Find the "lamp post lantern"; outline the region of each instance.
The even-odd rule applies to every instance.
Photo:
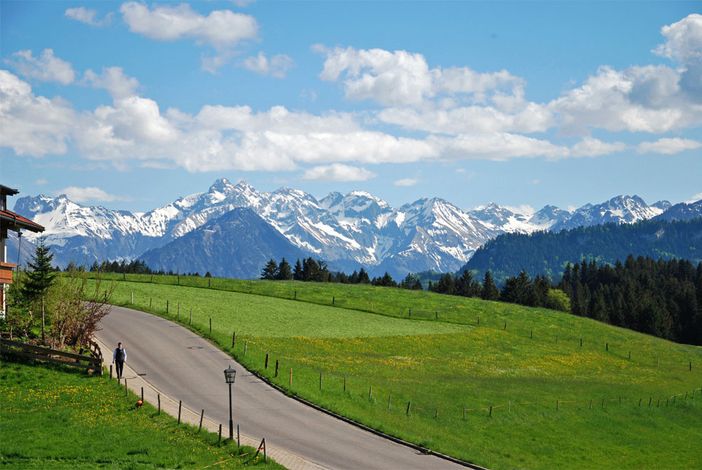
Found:
[[[229,387],[229,439],[233,441],[233,429],[232,406],[232,385],[235,381],[236,374],[236,370],[230,366],[224,370],[225,380]]]

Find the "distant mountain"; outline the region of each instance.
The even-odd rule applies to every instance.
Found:
[[[257,277],[260,273],[263,265],[271,258],[278,260],[283,257],[294,263],[296,259],[305,257],[307,254],[292,244],[280,233],[249,208],[236,208],[159,248],[149,250],[139,258],[154,269],[184,273],[193,272],[205,273],[209,271],[212,275],[224,277],[247,278]]]
[[[671,206],[663,213],[657,216],[654,220],[661,220],[674,221],[689,220],[702,217],[702,200],[691,203],[681,203]]]
[[[548,205],[538,211],[510,208],[492,203],[472,210],[464,210],[442,199],[426,197],[395,209],[381,199],[361,190],[344,194],[333,192],[321,199],[296,189],[282,188],[272,192],[260,192],[245,182],[232,183],[226,179],[218,179],[204,192],[182,197],[164,206],[144,213],[113,210],[98,206],[83,206],[63,197],[42,196],[18,198],[14,210],[46,226],[45,236],[55,255],[55,262],[62,267],[70,261],[88,265],[95,261],[133,259],[178,239],[237,208],[249,208],[303,252],[327,261],[331,267],[348,271],[364,266],[374,276],[387,271],[395,277],[404,277],[408,272],[431,271],[455,271],[467,262],[476,250],[487,241],[503,233],[531,233],[547,230],[553,231],[608,222],[630,223],[660,215],[671,204],[664,201],[649,206],[637,196],[619,196],[600,204],[588,204],[572,212]],[[36,234],[26,234],[29,242],[36,240]]]
[[[662,213],[665,204],[671,204],[666,201],[659,202],[654,206],[647,205],[644,200],[635,195],[633,196],[617,196],[603,203],[594,205],[590,204],[586,204],[578,209],[568,217],[552,226],[551,230],[555,232],[562,230],[567,229],[612,223],[616,223],[620,224],[625,223],[629,224],[644,220],[647,220]]]
[[[694,263],[702,262],[702,217],[688,221],[677,221],[651,220],[630,224],[611,223],[603,225],[584,227],[558,232],[540,232],[532,234],[504,234],[488,242],[480,248],[462,269],[476,271],[480,277],[489,269],[497,280],[503,280],[508,276],[514,276],[523,270],[532,276],[539,274],[546,274],[554,280],[559,280],[566,263],[577,263],[584,259],[592,259],[600,263],[613,263],[618,260],[623,260],[629,255],[668,259],[675,258],[687,259]]]

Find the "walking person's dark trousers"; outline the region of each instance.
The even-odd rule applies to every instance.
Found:
[[[117,379],[120,379],[122,377],[123,371],[124,361],[115,361],[116,369]]]

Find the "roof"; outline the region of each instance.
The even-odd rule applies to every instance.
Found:
[[[44,232],[44,227],[20,215],[8,210],[0,210],[0,224],[3,228],[18,229],[26,229],[33,232]]]
[[[1,185],[0,186],[0,195],[8,195],[12,196],[17,194],[20,192],[16,189],[14,189],[7,186]]]

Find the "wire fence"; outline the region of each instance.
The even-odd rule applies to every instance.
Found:
[[[245,366],[293,395],[300,395],[334,411],[349,405],[389,414],[447,421],[464,421],[478,417],[490,418],[509,413],[536,412],[551,415],[567,411],[590,411],[604,410],[611,412],[632,408],[656,410],[695,406],[702,404],[702,388],[691,388],[673,393],[660,393],[636,396],[604,396],[579,398],[565,397],[544,397],[537,400],[497,399],[493,402],[483,398],[466,399],[460,403],[432,403],[425,399],[418,399],[405,391],[396,390],[384,383],[378,384],[351,372],[325,370],[291,358],[283,352],[275,352],[267,345],[260,344],[260,338],[237,335],[235,331],[225,331],[226,326],[213,324],[212,317],[197,307],[152,297],[135,297],[132,291],[124,305],[150,311],[186,326],[215,341]],[[685,369],[692,374],[694,364],[690,361]]]
[[[524,324],[530,321],[497,312],[482,313],[469,311],[458,301],[454,309],[426,309],[402,306],[384,302],[376,295],[369,295],[364,290],[353,297],[329,294],[329,284],[305,283],[301,285],[287,282],[255,281],[192,276],[103,273],[88,273],[89,277],[104,280],[202,288],[270,297],[361,311],[390,317],[461,324],[477,328],[485,328],[508,333],[513,337],[550,344],[552,348],[561,348],[565,351],[606,352],[610,357],[625,361],[633,365],[671,370],[692,371],[695,362],[699,361],[702,353],[692,356],[685,361],[670,361],[664,351],[644,351],[635,345],[605,340],[582,333],[574,333],[562,328],[539,328],[542,324],[536,315],[529,326]],[[166,301],[166,313],[180,307]],[[150,302],[149,309],[158,309],[160,304]]]

